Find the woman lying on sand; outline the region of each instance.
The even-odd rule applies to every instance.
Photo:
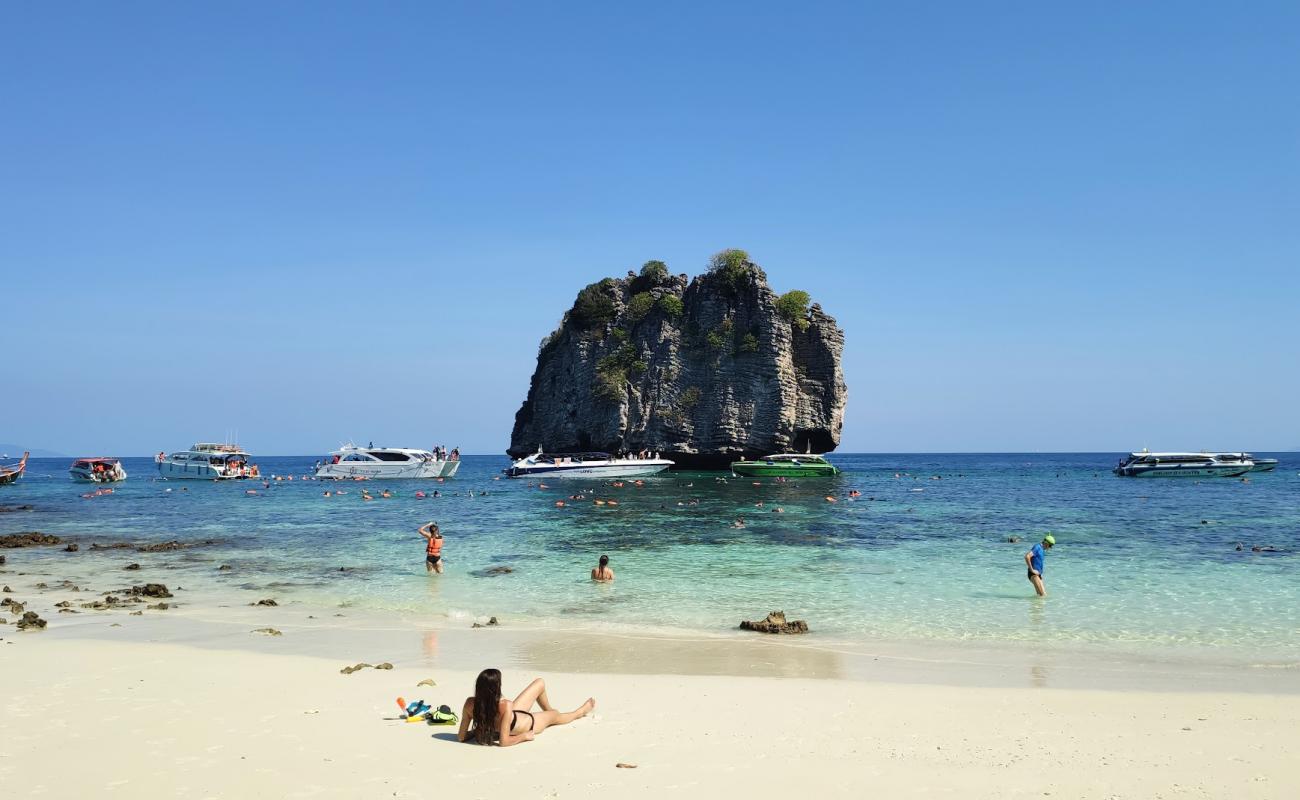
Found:
[[[499,744],[504,747],[531,740],[550,726],[566,724],[587,714],[594,709],[594,699],[590,698],[576,710],[569,712],[559,712],[550,705],[544,681],[540,678],[534,679],[512,702],[501,697],[501,673],[498,669],[490,668],[482,671],[476,680],[475,695],[465,699],[458,738],[461,742],[471,741],[484,745]],[[541,710],[535,713],[530,711],[535,702]],[[476,723],[471,731],[470,723]]]

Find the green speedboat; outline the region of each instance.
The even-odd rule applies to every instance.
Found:
[[[808,454],[777,454],[753,461],[743,460],[731,463],[731,470],[738,475],[750,477],[829,477],[837,474],[841,471],[826,460],[823,456]]]

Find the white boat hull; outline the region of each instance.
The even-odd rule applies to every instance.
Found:
[[[667,469],[673,464],[669,461],[645,463],[622,463],[616,462],[600,464],[554,464],[516,465],[507,470],[508,475],[515,478],[528,477],[599,479],[627,477],[644,477],[657,474]]]
[[[250,476],[243,474],[231,474],[230,470],[217,468],[209,464],[189,462],[178,462],[165,461],[157,463],[160,476],[169,480],[182,479],[205,480],[223,480],[242,479]]]
[[[324,479],[433,479],[455,477],[461,462],[456,460],[411,463],[346,462],[323,464],[315,470],[316,477]]]
[[[126,471],[120,469],[107,473],[92,473],[88,471],[75,469],[70,469],[70,474],[73,480],[78,482],[101,483],[107,483],[124,481],[127,476]]]
[[[1118,473],[1128,477],[1162,478],[1169,477],[1175,478],[1196,477],[1237,477],[1250,471],[1251,467],[1238,464],[1234,465],[1201,466],[1195,465],[1181,465],[1171,464],[1167,465],[1132,467],[1126,468]]]

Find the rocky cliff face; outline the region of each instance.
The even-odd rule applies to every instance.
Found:
[[[722,468],[741,455],[751,458],[775,452],[831,452],[839,443],[847,392],[840,362],[845,337],[832,319],[800,291],[778,297],[767,285],[765,274],[741,251],[725,251],[716,255],[710,271],[689,281],[685,275],[671,276],[662,262],[648,262],[639,275],[630,271],[625,279],[607,279],[584,288],[558,328],[542,343],[527,399],[517,414],[508,453],[515,458],[537,451],[657,451],[685,467]]]

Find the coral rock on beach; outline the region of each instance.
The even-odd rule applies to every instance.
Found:
[[[262,634],[269,636],[282,636],[282,632],[280,630],[272,628],[259,628],[250,632]]]
[[[79,545],[76,543],[69,543],[64,549],[65,552],[79,552]]]
[[[24,630],[33,629],[37,630],[44,629],[48,623],[45,620],[40,618],[35,612],[25,612],[17,624],[18,630]]]
[[[693,279],[669,274],[665,265],[650,261],[638,275],[602,280],[583,289],[557,329],[541,345],[527,398],[517,412],[508,454],[518,458],[537,451],[655,451],[685,468],[723,468],[741,456],[754,458],[774,452],[830,452],[839,444],[847,396],[841,363],[845,334],[803,291],[779,296],[768,286],[765,273],[741,251],[723,251],[708,272]]]
[[[164,584],[156,583],[149,583],[142,585],[134,586],[124,592],[124,594],[135,597],[170,598],[173,596]]]
[[[774,611],[769,613],[765,619],[757,621],[742,621],[739,627],[743,630],[748,630],[762,633],[775,634],[800,634],[810,632],[807,623],[802,620],[787,621],[783,611]]]
[[[278,602],[276,600],[269,598],[265,598],[267,599],[262,599],[254,603],[250,603],[250,605],[257,606],[278,606]]]
[[[140,564],[136,563],[132,563],[125,566],[123,570],[140,570],[141,568]]]
[[[59,544],[61,541],[59,537],[34,531],[26,531],[17,533],[0,536],[0,547],[9,548],[18,548]]]

